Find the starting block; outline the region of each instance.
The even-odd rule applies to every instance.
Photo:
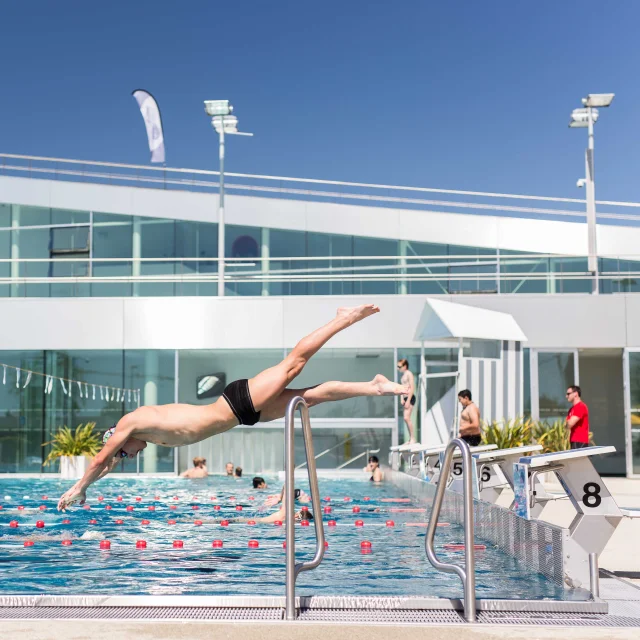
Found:
[[[425,447],[420,445],[418,449],[414,444],[413,454],[420,454],[420,476],[427,482],[437,484],[440,474],[440,470],[445,450],[447,445],[441,445],[433,447]],[[462,463],[458,460],[461,456],[460,451],[456,449],[453,455],[454,461],[452,467],[452,479],[462,478]],[[475,447],[470,447],[471,453],[490,451],[497,449],[497,445],[493,444],[489,445],[482,445]]]
[[[564,547],[565,557],[565,582],[572,587],[589,585],[589,554],[594,553],[598,555],[602,552],[621,520],[626,514],[621,511],[590,459],[593,456],[615,452],[615,446],[594,446],[575,450],[523,457],[514,466],[514,511],[520,516],[528,520],[536,517],[536,506],[545,500],[539,494],[540,484],[537,477],[542,473],[554,472],[576,511],[576,516],[567,530]]]
[[[388,457],[389,466],[394,469],[398,469],[400,467],[400,463],[403,458],[403,455],[410,454],[411,448],[417,446],[414,444],[404,444],[390,447],[389,452],[389,459]]]
[[[518,462],[525,453],[533,454],[542,450],[542,445],[537,444],[498,450],[472,453],[475,465],[474,492],[476,496],[485,501],[495,503],[507,487],[514,488],[514,464]],[[531,510],[531,518],[539,517],[547,502],[555,498],[545,490],[541,481],[535,478],[533,485],[533,490],[536,497],[536,503]],[[513,508],[516,500],[513,500],[509,508]]]

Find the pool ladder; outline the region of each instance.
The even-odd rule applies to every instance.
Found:
[[[288,403],[285,418],[285,482],[286,542],[286,595],[285,616],[286,620],[296,620],[295,591],[295,583],[300,572],[316,568],[321,562],[324,556],[325,548],[324,530],[310,422],[308,405],[302,397],[297,396]],[[295,564],[295,456],[294,439],[294,428],[295,414],[298,408],[300,412],[310,488],[313,509],[316,538],[316,548],[314,558],[310,561]]]
[[[454,439],[448,445],[444,453],[444,458],[425,537],[425,548],[428,559],[437,570],[458,575],[462,581],[464,592],[464,617],[469,622],[475,622],[476,618],[475,560],[474,539],[473,466],[473,461],[469,446],[466,442],[460,439]],[[464,568],[457,565],[439,561],[435,553],[434,540],[437,525],[451,470],[453,455],[456,448],[460,449],[462,458],[463,478],[464,524],[465,557]]]

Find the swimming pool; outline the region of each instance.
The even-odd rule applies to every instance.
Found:
[[[272,511],[261,506],[267,494],[279,491],[281,484],[271,477],[268,491],[252,491],[249,480],[213,476],[203,480],[172,478],[116,478],[99,481],[88,492],[88,509],[76,506],[65,514],[56,512],[57,499],[70,484],[56,479],[0,479],[0,543],[1,547],[0,594],[82,594],[283,596],[285,580],[284,527],[271,524],[250,525],[232,522],[225,528],[218,523],[223,519],[260,517]],[[438,572],[429,564],[424,549],[426,511],[417,502],[400,502],[407,497],[392,484],[377,486],[367,481],[319,478],[320,491],[332,513],[323,514],[328,547],[320,568],[299,575],[297,591],[300,595],[413,596],[462,598],[462,585],[456,576]],[[540,574],[531,574],[514,559],[489,545],[476,554],[477,595],[481,598],[563,599],[566,591]],[[444,545],[463,542],[462,528],[452,523],[438,528],[435,547],[441,559],[462,563],[462,553],[446,549]],[[311,559],[315,545],[314,527],[296,527],[298,558]],[[361,553],[361,541],[371,542],[371,553]],[[100,549],[102,539],[110,540],[110,550]],[[173,548],[173,540],[183,540],[183,548]],[[213,540],[222,540],[222,548],[212,548]],[[258,548],[249,548],[249,540],[258,540]],[[138,540],[146,541],[146,548],[135,547]],[[44,529],[34,526],[38,520],[44,522]],[[335,520],[337,526],[327,526],[327,520]],[[10,521],[18,521],[18,528],[10,527]],[[72,542],[69,547],[62,544],[64,538]],[[24,547],[24,541],[33,541],[33,546]],[[355,527],[356,520],[362,520],[363,526]],[[302,481],[296,485],[309,490]]]

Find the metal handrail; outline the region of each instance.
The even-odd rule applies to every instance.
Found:
[[[346,438],[337,444],[330,447],[326,449],[320,453],[316,455],[314,459],[316,460],[344,444],[356,438],[362,434],[356,434]],[[305,461],[295,467],[295,471],[305,467],[308,463]]]
[[[286,547],[286,598],[285,615],[287,620],[295,620],[296,616],[295,597],[295,583],[300,572],[316,568],[321,562],[324,556],[325,542],[322,514],[313,447],[308,405],[302,397],[296,396],[287,405],[285,421],[285,479]],[[299,408],[300,412],[312,502],[316,537],[316,550],[313,558],[310,562],[295,563],[295,467],[294,428],[295,412]]]
[[[469,622],[476,622],[475,564],[474,535],[474,507],[473,500],[472,467],[473,462],[469,446],[464,440],[457,438],[449,443],[445,451],[439,480],[434,498],[425,538],[425,546],[426,554],[430,562],[437,570],[449,573],[455,573],[462,580],[464,591],[464,617]],[[463,466],[464,519],[465,561],[464,569],[458,565],[440,562],[435,554],[434,540],[437,524],[445,494],[447,482],[451,471],[451,465],[455,448],[460,448]]]

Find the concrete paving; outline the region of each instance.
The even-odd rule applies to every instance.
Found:
[[[549,627],[529,627],[505,625],[496,626],[472,625],[465,626],[375,625],[288,623],[254,623],[187,621],[182,622],[168,621],[77,621],[31,620],[9,621],[2,620],[2,638],[9,640],[112,640],[201,640],[298,640],[325,640],[329,637],[333,640],[388,640],[392,637],[402,636],[402,640],[460,640],[545,639],[558,638],[588,640],[602,639],[621,640],[637,640],[639,633],[638,629]]]

